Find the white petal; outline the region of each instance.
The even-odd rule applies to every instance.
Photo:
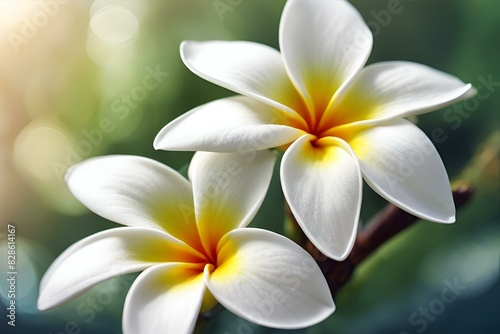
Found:
[[[348,1],[330,0],[288,0],[285,6],[280,25],[280,46],[285,61],[285,65],[296,87],[308,101],[310,106],[314,105],[317,113],[323,112],[338,89],[349,81],[364,65],[371,51],[372,43],[372,36],[369,29],[356,9]]]
[[[357,160],[354,154],[346,143],[340,139],[331,137],[325,137],[312,144],[310,136],[303,136],[292,144],[285,153],[281,165],[281,181],[285,197],[298,223],[311,242],[325,255],[336,260],[344,260],[348,255],[353,247],[356,235],[361,202],[362,186],[362,179]]]
[[[206,288],[202,274],[203,266],[197,268],[187,264],[165,264],[152,267],[143,272],[134,282],[126,298],[123,314],[123,332],[129,334],[161,334],[165,333],[188,334],[193,332]]]
[[[257,101],[242,96],[238,96],[214,101],[194,109],[166,125],[158,134],[154,142],[154,149],[226,152],[236,152],[260,150],[280,146],[288,143],[299,137],[303,132],[291,126],[281,125],[284,120],[277,110]]]
[[[451,223],[455,221],[455,210],[447,174],[439,155],[429,138],[416,126],[405,120],[399,120],[369,129],[357,135],[350,143],[359,160],[365,181],[384,198],[406,211],[418,217],[436,222]]]
[[[197,230],[193,215],[193,203],[191,186],[188,180],[169,167],[150,159],[134,156],[105,156],[89,159],[71,168],[66,175],[68,186],[75,197],[91,210],[105,218],[118,223],[131,226],[140,226],[164,230],[196,248],[199,243]]]
[[[282,110],[291,115],[295,114],[294,110],[299,109],[302,103],[300,96],[288,77],[280,53],[276,50],[268,46],[252,42],[234,41],[220,41],[200,42],[186,41],[181,44],[181,56],[185,64],[192,72],[209,81],[238,93],[242,94]]]
[[[406,117],[424,113],[444,107],[470,96],[473,89],[470,84],[465,84],[456,77],[421,64],[401,61],[393,61],[373,64],[364,68],[354,80],[344,96],[332,110],[331,114],[336,123],[345,124],[357,121],[372,120],[378,121],[398,117]]]
[[[334,312],[335,308],[326,280],[312,257],[303,249],[285,237],[266,230],[247,228],[229,232],[219,244],[218,259],[218,266],[213,272],[205,271],[208,288],[219,302],[226,308],[240,317],[260,325],[277,328],[289,329],[309,327],[323,320]]]
[[[229,231],[249,224],[255,215],[264,199],[271,180],[275,158],[273,152],[265,151],[249,152],[244,154],[236,153],[225,153],[197,152],[192,159],[189,169],[189,177],[193,185],[196,219],[202,240],[207,248],[215,248],[221,237]]]
[[[44,310],[57,306],[83,293],[104,280],[124,274],[143,270],[154,264],[169,261],[199,261],[197,254],[185,245],[161,231],[138,227],[123,227],[104,231],[88,237],[74,244],[65,251],[54,261],[45,274],[41,281],[38,308]]]

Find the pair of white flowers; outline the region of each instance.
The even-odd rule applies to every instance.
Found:
[[[447,175],[438,153],[423,132],[403,118],[441,108],[473,94],[475,89],[452,76],[411,62],[385,62],[363,67],[371,51],[372,35],[356,9],[345,0],[289,0],[285,6],[280,25],[279,40],[281,53],[265,45],[248,42],[184,42],[181,46],[182,60],[191,70],[203,78],[243,95],[218,100],[199,107],[176,119],[161,130],[154,143],[156,149],[206,151],[222,153],[197,152],[189,167],[189,181],[168,167],[145,158],[129,156],[113,156],[90,159],[72,168],[66,177],[70,190],[89,209],[108,219],[127,226],[98,233],[75,244],[63,253],[50,267],[41,282],[39,308],[48,309],[74,298],[104,280],[122,274],[144,270],[133,284],[126,298],[123,319],[123,331],[129,333],[192,333],[199,312],[208,310],[218,302],[241,317],[261,325],[280,328],[298,328],[310,326],[328,317],[335,309],[326,281],[311,256],[300,247],[282,236],[265,230],[244,227],[249,224],[263,201],[271,178],[275,157],[268,149],[276,147],[284,151],[280,174],[285,197],[300,226],[314,245],[326,255],[337,260],[345,259],[354,245],[361,202],[362,178],[379,194],[402,209],[427,220],[446,223],[453,223],[455,212]]]

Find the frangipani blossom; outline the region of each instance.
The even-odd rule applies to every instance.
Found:
[[[280,21],[279,42],[281,52],[262,44],[238,41],[182,42],[180,54],[187,67],[200,77],[243,95],[217,100],[194,109],[165,126],[155,138],[155,149],[212,151],[223,152],[267,149],[277,147],[285,151],[281,164],[280,176],[285,197],[301,228],[318,249],[333,259],[342,260],[347,257],[355,241],[362,195],[362,178],[382,197],[416,216],[435,222],[452,223],[455,219],[455,211],[446,170],[434,146],[424,133],[404,118],[438,109],[473,95],[475,90],[455,77],[423,65],[404,61],[381,62],[364,67],[372,47],[372,35],[361,16],[351,4],[342,0],[288,0]]]
[[[41,310],[50,309],[76,297],[102,281],[122,274],[143,271],[133,283],[126,297],[123,315],[123,332],[128,333],[192,333],[198,314],[212,308],[218,302],[238,316],[264,326],[283,328],[298,328],[311,326],[328,317],[335,309],[327,283],[318,266],[307,252],[287,238],[269,231],[253,228],[244,228],[252,219],[263,201],[271,178],[275,157],[271,152],[263,151],[255,154],[196,153],[189,167],[189,181],[167,166],[146,158],[131,156],[110,156],[90,159],[71,168],[66,179],[71,192],[87,207],[103,217],[127,226],[102,231],[79,241],[62,253],[48,269],[41,282],[38,306]]]

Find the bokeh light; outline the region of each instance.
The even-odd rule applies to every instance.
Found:
[[[50,0],[36,1],[0,0],[0,159],[0,262],[3,276],[0,285],[2,310],[6,304],[4,270],[7,224],[16,225],[19,302],[17,333],[60,333],[72,321],[82,333],[121,333],[121,314],[125,295],[134,275],[117,280],[123,287],[108,304],[99,305],[92,318],[78,314],[89,298],[101,296],[109,283],[98,286],[83,296],[52,311],[40,312],[35,309],[39,282],[50,263],[70,245],[91,234],[117,225],[90,212],[71,195],[64,181],[64,172],[73,164],[88,158],[108,154],[133,154],[153,158],[178,169],[186,168],[192,153],[155,151],[152,146],[155,135],[165,124],[184,112],[209,101],[235,94],[195,76],[181,62],[178,45],[184,40],[250,40],[278,48],[278,26],[285,0],[94,0],[74,1]],[[458,212],[456,224],[446,226],[422,221],[385,245],[357,270],[353,279],[335,298],[338,311],[326,321],[310,329],[292,332],[314,334],[332,333],[355,334],[417,333],[418,328],[409,322],[409,316],[439,297],[445,281],[458,279],[469,287],[433,321],[427,323],[426,334],[465,333],[471,328],[461,320],[466,318],[478,333],[500,332],[498,321],[500,246],[500,180],[500,93],[500,44],[498,40],[500,8],[495,1],[399,1],[401,10],[391,14],[387,0],[351,0],[374,32],[374,49],[368,61],[407,60],[426,64],[452,74],[477,87],[483,97],[472,107],[458,114],[452,107],[418,117],[418,124],[433,141],[444,161],[452,181],[463,179],[477,187],[473,201]],[[277,169],[267,197],[253,224],[282,232],[283,200]],[[257,327],[223,311],[205,327],[204,333],[283,333],[281,331]],[[386,203],[368,188],[364,188],[362,220],[367,221]],[[0,323],[1,333],[15,333],[3,318]],[[447,139],[436,141],[432,134],[439,128]]]

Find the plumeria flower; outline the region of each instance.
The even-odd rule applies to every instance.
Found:
[[[310,326],[328,317],[335,309],[326,281],[314,260],[306,251],[285,237],[266,230],[244,227],[252,220],[263,200],[270,182],[275,158],[271,152],[264,151],[254,154],[196,153],[189,167],[189,181],[167,166],[146,158],[131,156],[110,156],[89,159],[71,168],[66,178],[70,190],[88,208],[103,217],[127,226],[106,230],[88,237],[74,244],[59,256],[46,272],[41,282],[38,306],[41,310],[50,309],[76,297],[102,281],[122,274],[143,271],[133,283],[126,297],[123,315],[123,332],[128,333],[189,333],[193,331],[198,314],[214,307],[217,302],[240,317],[261,325],[280,328],[298,328]]]
[[[474,89],[455,77],[423,65],[404,61],[382,62],[363,67],[372,49],[372,35],[361,16],[351,4],[342,0],[289,0],[285,6],[280,23],[279,42],[281,52],[267,46],[251,42],[234,41],[182,42],[181,55],[186,67],[204,79],[243,95],[214,101],[196,108],[168,124],[158,134],[154,143],[155,149],[214,151],[221,152],[259,150],[277,147],[285,151],[281,164],[280,176],[284,195],[301,228],[319,250],[333,259],[342,260],[347,257],[355,241],[362,194],[362,178],[381,196],[411,214],[434,222],[451,223],[455,221],[455,211],[446,170],[435,148],[424,133],[404,118],[442,108],[474,94]]]

